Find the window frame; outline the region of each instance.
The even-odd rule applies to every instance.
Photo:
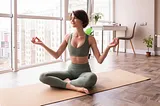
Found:
[[[17,0],[10,0],[10,13],[0,13],[0,17],[6,18],[10,18],[11,20],[11,51],[11,70],[8,71],[19,71],[19,70],[28,68],[35,67],[47,64],[53,63],[55,62],[48,62],[40,64],[28,66],[26,67],[18,67],[18,63],[17,61],[18,57],[17,40],[18,42],[17,34],[18,36],[17,29],[17,20],[20,19],[33,19],[50,20],[58,20],[62,23],[60,25],[61,29],[60,34],[61,32],[61,36],[60,38],[62,43],[62,38],[63,40],[66,33],[66,24],[68,20],[69,22],[69,15],[72,14],[68,12],[68,10],[69,0],[60,0],[60,8],[61,13],[60,17],[58,17],[52,16],[54,17],[48,16],[43,16],[31,15],[27,15],[17,14]],[[87,0],[87,13],[89,17],[90,17],[93,12],[94,8],[94,0]],[[66,57],[66,50],[62,55],[62,56],[59,61],[58,59],[56,62],[63,61],[67,61],[68,59]],[[112,5],[113,4],[111,8],[112,8],[112,19],[114,22],[114,0],[111,1],[113,1]],[[100,22],[107,22],[104,20],[100,20]],[[0,73],[2,72],[1,70]]]

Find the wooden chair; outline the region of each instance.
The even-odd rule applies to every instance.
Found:
[[[132,41],[131,41],[135,34],[135,30],[136,24],[135,22],[134,24],[132,32],[132,35],[129,37],[116,37],[120,40],[129,40],[133,51],[135,56],[135,54],[136,54],[133,46]],[[117,50],[117,54],[118,56],[119,49],[119,45],[118,43]]]

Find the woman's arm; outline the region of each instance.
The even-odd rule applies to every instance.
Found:
[[[40,45],[44,48],[45,48],[46,51],[49,52],[49,55],[50,53],[53,57],[57,59],[58,58],[59,58],[66,48],[68,43],[67,43],[69,36],[70,35],[66,35],[65,38],[61,44],[58,50],[56,51],[53,50],[46,46],[38,37],[32,38],[32,43]]]
[[[111,47],[113,47],[118,46],[116,45],[120,42],[119,41],[116,37],[113,41],[113,42],[110,43],[106,48],[102,54],[102,56],[100,53],[98,49],[96,41],[94,37],[90,37],[89,42],[90,42],[93,53],[96,58],[99,64],[100,63],[101,64],[103,62],[107,55]]]
[[[46,51],[47,49],[47,53],[48,51],[50,55],[51,54],[54,58],[58,59],[56,58],[59,58],[64,51],[67,45],[67,42],[64,40],[61,44],[58,50],[56,51],[53,50],[48,47],[44,44],[41,46],[45,48]]]

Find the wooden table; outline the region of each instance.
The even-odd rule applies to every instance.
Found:
[[[124,31],[125,32],[125,36],[126,38],[127,26],[118,26],[104,25],[95,25],[91,26],[93,29],[94,30],[102,30],[102,46],[101,44],[102,48],[101,52],[103,53],[103,41],[104,31],[107,30],[114,31],[113,36],[114,34],[114,38],[116,35],[116,31]],[[124,46],[125,46],[124,48],[125,53],[126,52],[126,42]]]

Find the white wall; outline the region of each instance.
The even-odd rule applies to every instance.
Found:
[[[147,51],[147,48],[143,42],[144,37],[149,36],[147,35],[152,35],[154,38],[155,32],[155,1],[153,0],[115,0],[115,14],[114,12],[115,18],[115,22],[120,23],[120,24],[128,26],[127,36],[130,36],[134,22],[138,23],[137,24],[135,36],[132,41],[133,41],[133,43],[136,53],[143,54],[145,54],[145,51]],[[131,47],[129,42],[127,42],[127,50],[131,51]],[[147,22],[147,25],[145,26],[140,26],[141,23],[145,23],[143,22]],[[154,48],[151,49],[154,50]]]
[[[160,36],[160,0],[155,0],[155,34]],[[160,56],[160,48],[158,48],[160,47],[156,48],[157,54],[159,54]],[[156,38],[155,40],[156,42],[157,40]],[[156,43],[157,46],[157,41]]]

